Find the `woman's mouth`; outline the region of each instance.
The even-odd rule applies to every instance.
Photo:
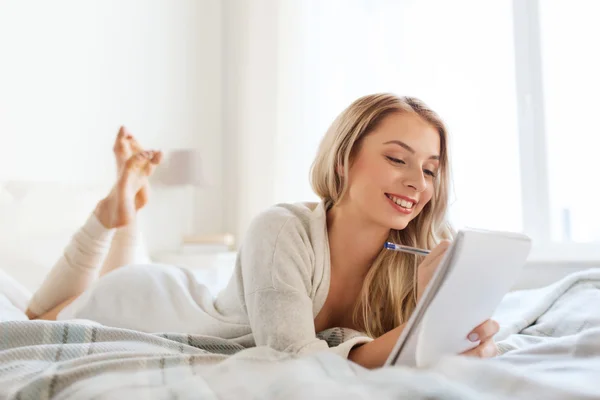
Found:
[[[404,214],[410,214],[413,210],[416,203],[412,201],[389,194],[386,193],[385,195],[388,199],[393,207],[398,211]]]

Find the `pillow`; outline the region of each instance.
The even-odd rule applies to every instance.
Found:
[[[114,183],[87,184],[46,182],[0,181],[0,269],[15,279],[32,292],[36,290],[59,257],[75,232],[81,227],[93,211],[99,200],[105,197]],[[153,190],[151,201],[140,218],[140,228],[144,235],[144,243],[151,252],[175,248],[180,245],[181,237],[188,227],[189,192],[174,190]]]
[[[25,311],[31,297],[31,293],[14,279],[1,270],[0,271],[0,313],[3,317],[0,320],[8,320],[23,319],[21,318],[14,318]],[[8,313],[12,317],[8,319],[5,318]],[[14,313],[15,309],[20,311],[20,313]]]
[[[108,191],[107,186],[99,186],[55,183],[49,182],[19,182],[13,181],[0,184],[0,269],[19,282],[32,293],[40,285],[48,271],[60,256],[73,235],[89,216],[97,203]]]

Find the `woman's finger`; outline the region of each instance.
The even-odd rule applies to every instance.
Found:
[[[420,271],[421,270],[425,270],[430,269],[438,265],[442,257],[444,256],[445,252],[440,252],[436,254],[431,254],[427,256],[419,266]]]
[[[482,342],[476,347],[461,354],[468,356],[484,358],[489,358],[497,356],[498,353],[498,349],[494,340],[490,338],[490,339],[486,340]]]
[[[499,324],[495,320],[489,319],[483,323],[478,326],[468,335],[468,339],[473,342],[481,341],[485,341],[490,338],[492,338],[499,330]]]
[[[444,255],[450,244],[450,241],[444,240],[434,248],[430,254],[426,256],[422,263],[421,263],[420,267],[425,269],[433,265],[437,265],[437,260]]]
[[[430,255],[435,254],[443,254],[447,250],[451,243],[449,240],[442,240],[432,251],[430,254]]]

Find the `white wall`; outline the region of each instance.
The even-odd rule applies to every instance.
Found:
[[[169,0],[104,0],[86,1],[72,0],[42,1],[0,0],[0,182],[10,180],[93,182],[103,185],[112,181],[115,172],[111,149],[115,133],[121,124],[128,126],[145,146],[167,150],[174,148],[197,148],[201,151],[205,173],[212,186],[198,191],[198,207],[209,211],[196,213],[195,229],[199,232],[220,232],[223,227],[222,214],[221,59],[221,5],[219,0],[177,0],[177,7]],[[185,215],[180,212],[188,194],[181,190],[167,190],[154,195],[147,213],[149,223],[160,228],[149,231],[148,241],[154,249],[173,247],[181,236]]]
[[[312,11],[307,2],[268,0],[224,0],[223,5],[224,84],[223,89],[224,178],[225,230],[235,233],[239,244],[243,239],[249,224],[256,215],[274,203],[316,200],[316,196],[302,197],[310,192],[309,179],[309,164],[306,155],[314,153],[321,134],[307,133],[306,127],[313,127],[307,120],[308,102],[314,101],[313,90],[306,84],[307,72],[319,66],[309,65],[310,61],[306,56],[306,13]]]
[[[224,0],[223,5],[224,82],[223,89],[223,138],[224,184],[223,191],[225,212],[224,219],[225,230],[235,233],[239,241],[243,240],[243,236],[252,218],[259,212],[273,203],[275,199],[275,152],[278,106],[277,86],[278,70],[277,58],[279,1],[275,0],[254,0],[250,2],[239,0]]]

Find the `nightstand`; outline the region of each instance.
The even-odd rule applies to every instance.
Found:
[[[234,270],[237,252],[222,252],[188,253],[181,251],[160,252],[150,257],[154,262],[164,264],[173,265],[188,269],[191,271],[199,282],[207,286],[213,295],[215,295],[226,286]]]

